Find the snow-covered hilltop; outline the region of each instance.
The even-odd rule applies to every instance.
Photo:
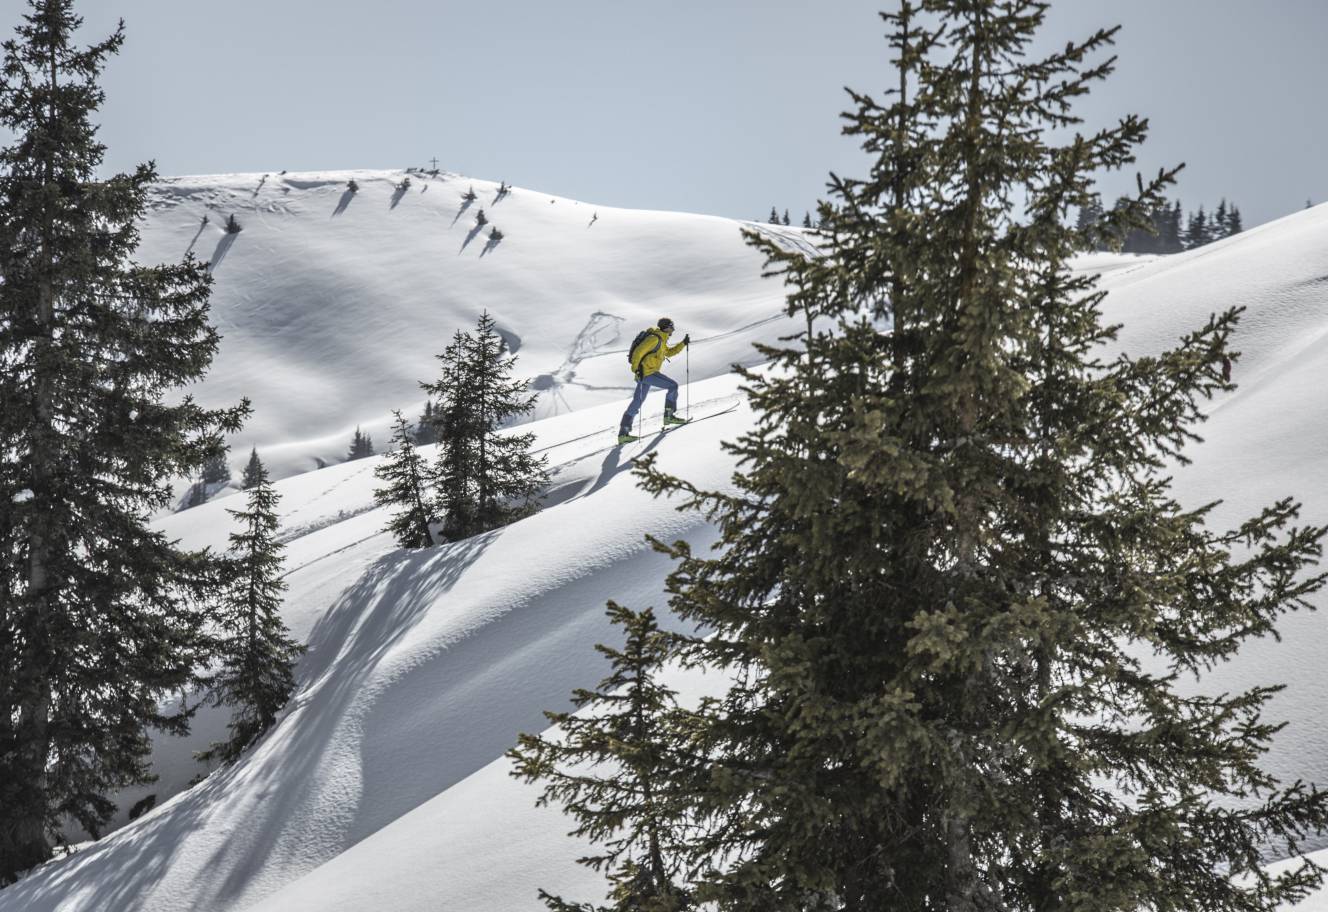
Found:
[[[145,263],[176,261],[188,251],[214,268],[213,318],[225,339],[199,395],[208,405],[251,397],[255,411],[231,453],[236,469],[254,444],[277,478],[343,459],[356,425],[385,445],[392,408],[415,418],[425,401],[416,381],[433,378],[435,359],[457,329],[468,329],[487,308],[519,357],[518,372],[535,380],[540,418],[623,397],[630,384],[622,352],[638,329],[667,314],[697,340],[724,335],[695,350],[691,369],[694,380],[726,372],[733,361],[752,359],[751,342],[779,336],[782,299],[778,283],[760,279],[761,257],[740,236],[744,223],[716,217],[600,207],[518,187],[500,195],[501,182],[397,170],[223,175],[169,179],[153,189],[138,259]],[[802,230],[766,227],[804,244]],[[227,234],[226,223],[233,214],[242,231]]]
[[[576,864],[567,818],[533,806],[537,790],[510,780],[503,755],[519,731],[543,728],[541,709],[563,707],[573,686],[593,684],[603,668],[591,645],[612,635],[602,607],[609,597],[635,607],[663,604],[664,560],[645,546],[644,533],[704,545],[714,534],[703,522],[639,491],[629,470],[635,457],[655,451],[664,469],[710,487],[724,487],[735,466],[720,446],[752,421],[728,364],[755,360],[749,343],[784,334],[778,283],[760,279],[761,258],[741,242],[739,223],[709,217],[597,209],[519,188],[495,204],[498,183],[414,174],[400,194],[401,171],[179,179],[160,187],[144,235],[143,262],[177,258],[188,248],[216,263],[215,315],[227,339],[200,396],[211,403],[251,396],[257,415],[243,437],[282,469],[282,535],[287,543],[287,624],[310,645],[287,716],[242,761],[181,792],[197,769],[189,754],[219,734],[225,717],[204,714],[191,737],[160,742],[156,810],[0,892],[0,912],[199,912],[471,909],[498,912],[540,909],[536,887],[592,900],[602,885]],[[1321,206],[1188,254],[1159,259],[1094,256],[1081,265],[1104,275],[1107,318],[1125,323],[1121,345],[1138,354],[1159,349],[1217,309],[1244,303],[1236,393],[1215,403],[1193,466],[1180,470],[1177,489],[1188,503],[1227,497],[1218,519],[1229,520],[1288,493],[1304,499],[1308,521],[1328,522],[1328,397],[1328,206]],[[542,513],[471,540],[416,553],[395,549],[372,498],[374,458],[305,471],[341,456],[357,423],[382,440],[388,408],[420,405],[415,386],[451,333],[487,308],[512,337],[521,372],[546,379],[541,418],[530,425],[556,472]],[[1267,764],[1276,775],[1328,783],[1328,681],[1319,672],[1328,642],[1328,617],[1290,617],[1282,643],[1264,642],[1221,671],[1211,686],[1228,688],[1272,678],[1292,686],[1273,703],[1274,714],[1291,722]],[[664,313],[693,335],[691,405],[696,416],[736,410],[625,448],[611,446],[628,382],[623,339]],[[229,528],[224,499],[160,520],[160,527],[189,546],[223,543]],[[505,236],[491,247],[487,227],[468,241],[480,206]],[[646,404],[646,427],[658,426],[660,400]],[[233,211],[244,230],[225,236],[221,225]],[[479,199],[460,215],[461,196],[472,184]]]

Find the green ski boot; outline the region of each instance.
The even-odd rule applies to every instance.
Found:
[[[620,434],[617,439],[617,444],[622,445],[640,440],[639,437],[628,434]]]
[[[664,428],[666,429],[672,426],[680,426],[688,423],[688,420],[677,417],[673,411],[666,411],[664,415],[663,422]]]

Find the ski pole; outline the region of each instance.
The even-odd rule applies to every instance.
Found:
[[[690,343],[686,346],[685,355],[685,373],[686,417],[690,421]]]

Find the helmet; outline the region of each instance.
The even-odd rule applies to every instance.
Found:
[[[670,334],[675,328],[673,321],[667,317],[663,317],[658,322],[658,328]]]

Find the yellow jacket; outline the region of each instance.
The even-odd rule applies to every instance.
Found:
[[[646,338],[631,352],[631,364],[635,377],[640,378],[659,372],[665,360],[674,356],[683,350],[684,344],[680,343],[674,346],[668,346],[669,333],[655,327],[648,330]]]

